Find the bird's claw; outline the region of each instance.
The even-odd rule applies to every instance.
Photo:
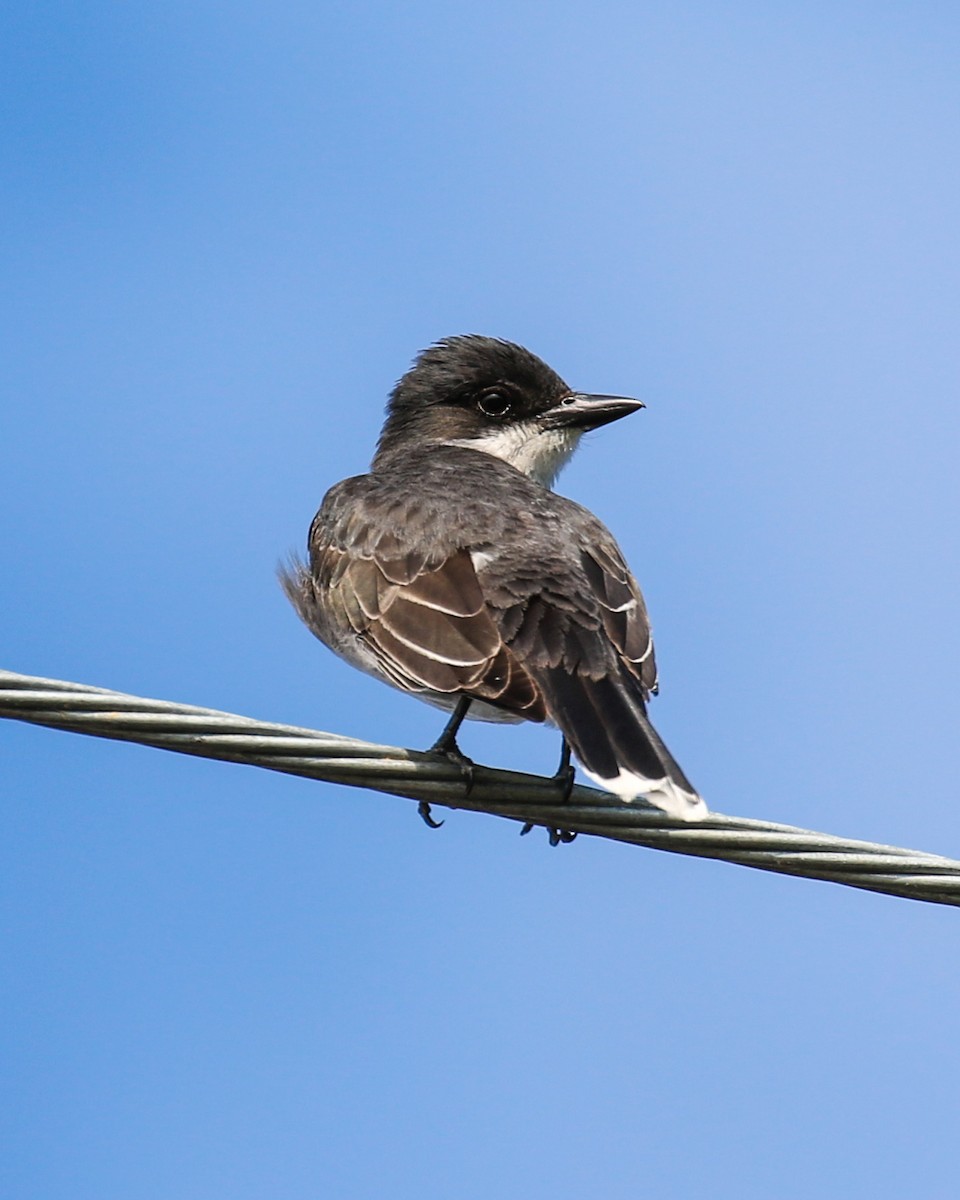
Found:
[[[429,827],[433,829],[439,828],[444,824],[443,820],[438,821],[433,818],[430,805],[426,800],[421,800],[418,806],[418,814]]]
[[[551,780],[561,788],[561,803],[568,803],[575,780],[575,768],[570,764],[568,754]],[[561,843],[568,844],[577,838],[577,832],[554,827],[547,827],[549,844],[554,847]],[[521,837],[527,835],[535,827],[534,823],[527,821],[520,832]]]
[[[555,847],[559,844],[568,844],[574,840],[578,836],[577,832],[548,826],[547,830],[550,845]],[[520,832],[520,836],[524,836],[529,833],[536,827],[534,823],[528,821],[524,825]]]
[[[442,735],[440,739],[431,747],[429,752],[457,765],[460,769],[465,781],[465,798],[470,795],[475,781],[475,764],[461,752],[454,738]],[[418,813],[425,823],[432,829],[436,829],[445,824],[443,820],[437,821],[432,817],[430,804],[424,800],[418,804]]]
[[[577,832],[564,829],[548,828],[549,845],[556,846],[559,844],[568,844],[575,840],[578,836]]]

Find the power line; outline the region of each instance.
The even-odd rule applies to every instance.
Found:
[[[828,835],[785,825],[712,813],[703,823],[683,824],[648,806],[622,803],[607,793],[577,785],[566,804],[559,803],[555,785],[545,778],[478,766],[469,782],[457,765],[420,752],[369,743],[324,732],[266,722],[201,707],[148,699],[80,684],[0,671],[0,717],[123,741],[399,795],[424,803],[491,814],[551,829],[598,836],[660,850],[722,860],[767,871],[824,880],[868,890],[940,904],[960,905],[960,861],[932,854]]]

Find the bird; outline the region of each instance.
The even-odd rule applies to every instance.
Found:
[[[650,722],[646,706],[659,685],[649,618],[642,594],[612,534],[591,511],[552,490],[556,478],[585,434],[646,407],[637,399],[576,391],[531,350],[500,338],[467,334],[443,338],[422,351],[392,390],[370,471],[331,486],[309,528],[306,561],[294,556],[279,571],[281,584],[303,622],[328,648],[358,669],[452,714],[432,750],[472,767],[456,741],[462,720],[550,723],[563,735],[557,778],[568,797],[573,779],[570,750],[589,778],[624,801],[644,801],[683,821],[701,821],[709,810]],[[420,805],[421,816],[433,826],[428,804]],[[551,841],[573,839],[551,830]]]

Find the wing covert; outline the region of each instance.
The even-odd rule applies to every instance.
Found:
[[[468,550],[458,549],[434,562],[423,554],[407,552],[393,533],[373,547],[364,530],[352,528],[349,549],[344,538],[331,537],[330,528],[319,513],[310,534],[310,574],[315,582],[315,619],[310,619],[302,602],[298,603],[301,614],[324,641],[347,655],[350,649],[325,635],[323,612],[327,612],[373,656],[382,672],[397,686],[409,691],[448,694],[466,693],[529,720],[542,721],[546,715],[539,689],[507,646],[489,612]]]

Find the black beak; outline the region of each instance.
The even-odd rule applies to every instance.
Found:
[[[570,393],[546,413],[543,419],[548,426],[578,428],[588,431],[615,421],[645,407],[641,401],[631,398],[617,396],[575,393]]]

